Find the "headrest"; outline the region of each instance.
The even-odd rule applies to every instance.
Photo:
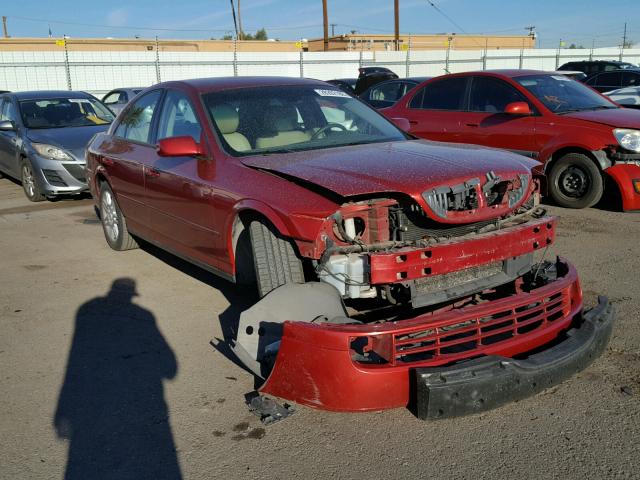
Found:
[[[228,104],[221,104],[211,108],[211,113],[216,123],[222,134],[230,134],[236,132],[239,124],[239,117],[237,112],[233,107]]]
[[[280,106],[274,106],[269,108],[266,115],[267,124],[272,128],[279,132],[290,131],[295,130],[298,122],[298,115],[294,105],[284,105]]]

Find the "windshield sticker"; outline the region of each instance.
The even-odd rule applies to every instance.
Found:
[[[350,95],[340,90],[326,89],[314,89],[317,94],[321,96],[330,97],[343,97],[350,98]]]
[[[561,81],[570,81],[572,80],[563,75],[552,75],[551,77],[556,80]]]

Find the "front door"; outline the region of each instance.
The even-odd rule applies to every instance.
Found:
[[[0,131],[0,169],[15,178],[19,178],[20,174],[19,153],[21,146],[21,140],[19,135],[20,123],[17,117],[16,108],[12,100],[6,96],[1,100],[0,107],[0,121],[11,121],[16,129]]]
[[[146,191],[150,209],[151,226],[167,248],[205,265],[221,268],[223,264],[219,254],[224,251],[220,225],[215,225],[214,207],[214,191],[210,183],[215,178],[215,167],[213,159],[202,159],[191,157],[162,157],[156,155],[154,163],[145,167]],[[157,139],[184,136],[190,136],[199,143],[203,141],[202,124],[191,102],[185,94],[176,90],[168,90],[164,100],[158,125]]]
[[[468,110],[462,113],[463,131],[462,142],[481,145],[509,150],[533,158],[538,156],[535,138],[536,117],[532,115],[516,115],[504,113],[506,106],[514,102],[522,102],[529,103],[529,107],[533,111],[533,106],[520,92],[503,80],[494,77],[484,76],[473,77],[470,89]]]

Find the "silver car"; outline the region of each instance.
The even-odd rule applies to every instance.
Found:
[[[141,87],[134,87],[132,88],[122,88],[113,90],[108,93],[102,98],[102,102],[110,108],[116,115],[139,93],[145,88]]]
[[[88,142],[95,134],[107,130],[115,116],[96,98],[84,92],[54,91],[8,93],[0,95],[0,172],[21,181],[26,197],[34,202],[62,194],[77,194],[88,190],[86,180],[84,151]]]

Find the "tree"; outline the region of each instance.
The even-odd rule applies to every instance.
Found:
[[[268,38],[268,36],[266,31],[263,27],[256,32],[256,33],[254,37],[255,40],[267,40]]]
[[[572,43],[569,47],[569,49],[583,49],[586,48],[582,45],[577,45],[577,47],[575,43]]]
[[[624,42],[623,48],[627,49],[629,48],[633,48],[633,46],[635,43],[635,42],[631,40],[628,40]]]
[[[225,40],[232,40],[233,38],[234,37],[230,34],[226,34],[220,39]]]

